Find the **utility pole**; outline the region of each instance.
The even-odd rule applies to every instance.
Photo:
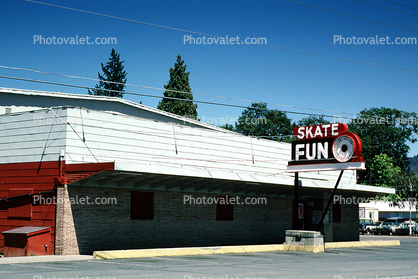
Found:
[[[411,219],[412,211],[412,198],[409,198],[410,215],[409,216],[409,234],[411,237],[412,233],[412,217]],[[409,196],[413,195],[412,194],[412,185],[411,178],[409,178],[410,190],[410,194]]]

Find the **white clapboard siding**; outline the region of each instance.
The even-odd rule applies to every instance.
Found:
[[[196,166],[205,166],[222,167],[226,163],[232,165],[246,165],[251,167],[253,172],[251,146],[249,137],[237,136],[229,136],[221,133],[222,137],[219,136],[219,132],[210,132],[199,129],[173,127],[169,124],[162,123],[158,123],[159,130],[154,130],[152,134],[147,135],[148,140],[145,143],[142,139],[143,135],[132,132],[125,131],[124,129],[116,131],[120,126],[117,128],[111,126],[109,122],[101,122],[106,124],[106,129],[84,125],[84,132],[86,139],[86,143],[92,152],[98,148],[99,153],[95,157],[101,156],[103,152],[112,152],[111,158],[119,157],[130,158],[128,152],[137,160],[137,155],[141,150],[137,147],[143,147],[141,157],[160,156],[152,159],[164,161],[183,160],[189,165],[191,160]],[[261,157],[261,159],[270,161],[275,160],[279,163],[280,159],[278,156],[271,156],[271,149],[264,152],[272,157]],[[73,146],[71,140],[75,140],[75,144],[82,147],[75,132],[69,139],[68,145]],[[253,144],[253,149],[260,148],[260,146],[257,142]],[[200,147],[198,148],[190,147],[191,143]],[[263,167],[272,167],[271,162]],[[114,152],[121,152],[121,156],[117,156]],[[81,127],[78,127],[78,133],[81,133]],[[254,150],[254,155],[257,155],[257,150]],[[174,129],[174,133],[170,131]],[[147,120],[140,120],[143,122]]]
[[[139,124],[144,126],[144,128],[136,126],[134,122],[122,123],[104,121],[100,121],[94,125],[84,125],[84,129],[89,126],[91,132],[94,136],[103,134],[102,130],[103,126],[102,122],[106,122],[106,129],[110,131],[109,133],[118,132],[112,136],[124,138],[127,142],[131,138],[133,133],[138,133],[141,137],[141,142],[150,142],[154,144],[174,145],[176,141],[179,149],[183,146],[188,147],[196,147],[202,149],[208,148],[208,144],[217,139],[223,140],[222,145],[212,145],[209,150],[216,150],[229,151],[230,148],[241,148],[243,153],[248,153],[248,149],[250,149],[250,144],[249,137],[238,136],[220,133],[202,134],[201,129],[192,129],[173,127],[169,125],[165,127],[160,123],[151,122],[152,126],[152,131],[147,131],[146,127],[148,123],[142,120]],[[267,150],[264,145],[260,145],[254,144],[253,147],[254,152],[260,151],[260,152],[264,151],[266,155],[270,154],[271,150]],[[277,150],[283,154],[290,157],[289,152],[286,148],[282,148]],[[137,137],[135,137],[135,145],[138,145]],[[81,128],[77,126],[77,130],[81,132]],[[264,141],[263,144],[271,142],[269,141]],[[95,132],[94,128],[98,128],[99,130]],[[252,139],[252,141],[257,141],[257,139]],[[176,131],[174,136],[173,129]],[[225,140],[228,136],[229,141]],[[259,147],[263,148],[260,150]]]
[[[287,163],[290,159],[290,144],[240,135],[229,131],[210,130],[206,127],[202,128],[186,126],[111,112],[91,110],[81,108],[63,107],[4,115],[0,115],[0,163],[36,162],[43,161],[57,161],[61,150],[65,150],[65,159],[67,163],[112,162],[116,161],[146,165],[163,166],[173,168],[181,168],[185,170],[202,169],[219,173],[224,172],[233,172],[238,174],[254,176],[281,177],[285,179],[291,179],[295,175],[286,172]],[[339,172],[300,173],[299,177],[304,180],[335,182],[338,176]],[[342,183],[355,183],[355,172],[347,171],[343,178]]]
[[[66,162],[90,162],[123,161],[148,165],[157,165],[175,167],[205,169],[209,170],[253,174],[267,176],[280,176],[288,178],[294,175],[286,172],[287,163],[290,159],[290,144],[238,135],[234,133],[213,131],[160,122],[124,115],[91,110],[87,113],[78,109],[68,109],[68,119],[75,131],[69,130],[67,138]],[[319,181],[335,182],[339,174],[338,172],[300,173],[300,179],[315,179]],[[352,171],[347,171],[343,177],[342,183],[355,183]],[[84,134],[86,140],[83,144],[79,137]]]
[[[0,163],[38,162],[42,159],[44,161],[57,161],[61,150],[65,150],[67,130],[66,120],[66,110],[55,109],[56,113],[60,118],[50,111],[47,114],[45,110],[7,114],[0,116]],[[63,119],[58,122],[59,118]]]

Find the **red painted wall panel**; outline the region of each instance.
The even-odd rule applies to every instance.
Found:
[[[60,175],[60,163],[56,161],[54,162],[36,162],[8,164],[0,164],[0,200],[8,198],[12,195],[9,191],[15,188],[25,189],[34,193],[50,191],[61,185],[55,185],[55,178]],[[55,204],[51,203],[39,203],[40,199],[37,200],[32,196],[31,213],[30,218],[20,216],[19,214],[28,209],[16,208],[18,216],[14,217],[9,217],[9,201],[5,202],[0,202],[0,253],[4,253],[4,237],[1,232],[24,226],[29,226],[50,227],[51,229],[49,236],[50,249],[48,249],[48,254],[54,254],[55,242],[55,218],[56,211]],[[61,175],[68,177],[67,183],[71,183],[80,179],[101,171],[114,169],[114,163],[106,163],[74,164],[66,165],[62,162],[65,173]],[[41,196],[47,201],[47,197],[52,197],[56,194],[45,194]]]
[[[10,200],[8,203],[8,218],[19,218],[30,219],[32,216],[32,198],[29,196],[25,197],[23,197]],[[10,188],[9,191],[9,197],[14,197],[26,195],[34,193],[32,188]]]
[[[5,164],[0,164],[0,199],[22,194],[18,193],[8,192],[12,189],[18,188],[35,193],[54,190],[55,186],[53,178],[59,176],[59,166],[58,162],[39,162],[37,163],[27,163]],[[15,200],[10,200],[6,202],[0,202],[0,232],[23,226],[32,226],[51,227],[51,231],[49,234],[49,243],[51,243],[51,249],[48,254],[54,254],[55,226],[55,204],[34,204],[32,199],[27,203],[18,206],[22,199]],[[4,236],[0,233],[0,253],[4,253]],[[15,217],[9,216],[9,206],[13,204],[17,205],[12,210]],[[26,214],[29,207],[31,208],[31,215],[29,219]]]

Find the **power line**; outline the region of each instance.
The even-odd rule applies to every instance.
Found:
[[[200,103],[205,104],[247,109],[251,110],[274,111],[278,111],[286,113],[297,114],[311,116],[319,116],[327,118],[334,118],[335,120],[336,115],[329,115],[313,113],[308,113],[285,110],[272,109],[256,107],[252,107],[239,105],[194,100],[178,98],[175,97],[161,96],[123,91],[124,94],[155,98],[164,98],[172,100],[176,100]],[[15,77],[0,75],[0,78],[39,83],[62,86],[87,89],[98,89],[91,87],[78,85],[47,81],[38,80]],[[319,109],[294,106],[269,103],[264,104],[270,104],[280,106],[310,110],[314,110],[326,112],[334,112],[342,114],[350,114],[356,116],[352,118],[339,115],[337,117],[340,119],[351,120],[355,120],[359,118],[374,119],[368,115],[364,115],[353,113],[341,112]],[[58,74],[44,72],[28,69],[25,70],[54,75],[92,80],[97,80],[95,79]],[[247,100],[224,97],[225,99],[238,100],[254,103],[263,103],[265,102],[258,102]],[[380,119],[378,123],[385,124],[393,124],[393,121],[387,120],[384,121]],[[120,93],[120,90],[104,89],[99,90],[115,93]],[[132,86],[149,88],[152,89],[165,90],[167,89],[148,87],[137,85],[130,85]],[[9,67],[0,65],[0,68],[13,69],[25,69],[23,68]],[[187,94],[198,94],[195,93],[171,90],[166,90]],[[222,96],[218,96],[199,94],[198,95],[208,96],[218,98],[223,98]],[[113,82],[109,81],[109,83],[123,84],[125,83]]]
[[[250,100],[236,98],[220,96],[211,95],[198,93],[181,91],[154,87],[146,86],[116,82],[90,78],[77,76],[46,72],[37,70],[17,67],[12,67],[1,65],[0,64],[0,68],[26,71],[50,75],[79,79],[95,81],[100,81],[113,84],[130,86],[135,87],[149,89],[178,93],[202,96],[230,100],[246,102],[255,103],[262,103]],[[319,111],[324,112],[328,112],[341,114],[345,114],[358,115],[354,113],[349,113],[322,109],[302,107],[299,106],[285,105],[273,103],[265,103],[268,105],[279,106],[283,107],[301,109]]]
[[[300,112],[285,110],[271,109],[265,108],[244,106],[231,104],[202,101],[185,99],[173,97],[161,96],[123,91],[124,94],[140,96],[145,97],[160,98],[164,98],[172,100],[177,100],[191,102],[206,104],[212,105],[223,106],[253,110],[272,111],[278,111],[286,113],[295,114],[305,115],[310,116],[321,116],[327,118],[335,118],[337,115],[328,115],[312,113],[308,113]],[[0,75],[0,78],[31,82],[38,83],[54,85],[70,87],[88,89],[98,89],[91,87],[78,85],[47,81],[38,80],[23,78],[6,76]],[[342,113],[345,114],[352,114],[356,116],[355,118],[345,117],[339,115],[338,118],[348,120],[355,120],[359,118],[374,119],[369,116],[365,115],[349,113]],[[116,93],[120,93],[120,90],[104,89],[99,90]],[[393,124],[393,122],[389,120],[379,120],[379,123],[389,124]],[[190,92],[185,92],[179,91],[186,94]],[[261,103],[260,101],[255,103]]]
[[[394,9],[383,6],[368,2],[361,0],[356,0],[356,1],[364,3],[370,5],[378,7],[392,11],[393,11],[404,14],[416,17],[418,17],[418,15],[408,13]]]
[[[289,0],[282,0],[284,1],[308,7],[320,10],[325,11],[332,13],[349,17],[366,21],[383,25],[391,27],[405,30],[413,32],[418,32],[418,30],[410,29],[394,25],[388,24],[381,22],[364,18],[350,15],[342,13],[335,11],[322,8],[306,4],[293,1]],[[28,0],[23,0],[26,1],[30,1]]]
[[[168,29],[171,30],[183,32],[196,34],[206,36],[214,37],[218,38],[222,38],[224,37],[212,35],[194,31],[183,29],[172,27],[156,24],[126,18],[115,16],[84,10],[58,5],[42,2],[31,0],[23,0],[23,1],[44,5],[59,8],[74,11],[90,14],[115,19],[132,22],[151,26]]]
[[[212,102],[204,101],[193,100],[164,96],[159,96],[148,94],[139,93],[123,91],[124,94],[155,98],[164,98],[172,100],[176,100],[190,102],[229,107],[247,109],[251,110],[274,111],[280,111],[286,113],[297,114],[311,116],[321,116],[327,118],[334,118],[335,120],[336,115],[329,115],[313,113],[291,111],[289,110],[282,110],[265,108],[244,106],[240,105],[229,104]],[[69,84],[57,82],[39,80],[16,77],[6,76],[0,75],[0,78],[23,81],[38,83],[70,87],[88,89],[97,89],[97,88],[79,85]],[[352,113],[342,112],[337,112],[343,114],[351,114],[357,116],[353,118],[339,115],[338,116],[339,119],[351,120],[355,120],[358,118],[374,119],[368,115],[364,115]],[[311,110],[328,111],[326,110],[310,108],[306,108],[294,106],[286,106],[292,108],[299,108],[304,109]],[[99,90],[115,93],[120,93],[120,90],[104,89],[104,88]],[[392,124],[394,123],[389,120],[379,120],[379,123]],[[195,94],[190,92],[176,91],[182,93]],[[0,66],[0,68],[9,68],[6,66]],[[247,101],[254,103],[262,103],[264,102],[259,102]],[[286,105],[273,104],[273,105],[284,106]],[[138,85],[131,85],[140,87],[142,87]],[[88,77],[83,79],[89,79]],[[109,83],[115,83],[114,81]],[[123,84],[122,82],[117,84]],[[333,112],[332,110],[327,112]],[[53,74],[56,75],[61,75],[59,74]],[[212,96],[215,97],[220,97],[218,96]]]
[[[314,115],[315,116],[321,116],[331,118],[335,116],[328,115],[309,113],[298,112],[264,108],[254,108],[246,106],[229,104],[212,102],[204,101],[200,101],[184,99],[172,97],[164,97],[147,94],[136,93],[132,92],[122,92],[125,94],[141,96],[145,97],[160,98],[164,98],[174,100],[178,100],[191,102],[207,104],[214,105],[231,107],[238,108],[258,110],[273,111],[279,111],[287,113],[305,115],[310,116]],[[84,86],[68,84],[55,82],[36,80],[23,78],[6,76],[0,75],[0,78],[10,79],[15,80],[31,82],[46,84],[62,86],[78,88],[87,89],[98,89],[96,88]],[[117,90],[105,89],[101,89],[99,90],[116,93],[121,93]],[[338,118],[350,120],[354,118],[342,117]]]
[[[17,80],[33,82],[64,86],[88,89],[95,89],[90,87],[75,85],[66,84],[54,82],[42,81],[15,77],[1,76],[0,74],[0,78],[12,79]],[[227,106],[244,108],[249,109],[248,107],[233,105],[217,103],[198,101],[194,101],[197,102],[209,104]],[[149,95],[129,92],[125,92],[126,94],[130,94],[149,97],[153,97],[162,98],[159,96]],[[268,138],[281,137],[283,136],[288,137],[294,135],[284,135],[280,136],[253,136],[259,138]],[[392,179],[380,179],[376,180],[366,180],[361,182],[384,181],[392,181]],[[148,135],[161,135],[161,133],[154,133],[140,132],[141,134]],[[286,111],[284,112],[290,113],[310,115],[316,115],[314,114],[302,113],[298,112]],[[67,122],[81,140],[82,139],[75,130],[71,123],[68,123]],[[178,98],[168,97],[169,99],[173,99],[185,101],[192,101]],[[102,91],[116,92],[120,92],[116,90],[104,89]],[[278,111],[265,108],[258,108],[256,109],[272,111]],[[96,158],[87,145],[86,146],[95,159]],[[60,117],[50,108],[49,108],[55,115],[55,117]],[[389,186],[392,187],[403,187],[399,185],[400,186]],[[92,127],[94,125],[87,125]],[[122,131],[121,128],[117,130]],[[323,116],[326,117],[332,117],[330,116]],[[140,133],[135,131],[131,132]],[[345,119],[350,119],[349,117]],[[123,131],[128,131],[127,129]],[[186,134],[185,132],[181,134]],[[53,93],[55,92],[50,92]]]
[[[225,39],[225,37],[209,34],[193,31],[160,25],[119,17],[104,14],[78,9],[57,5],[42,2],[31,0],[23,0],[23,1],[35,3],[64,9],[86,13],[105,17],[138,23],[147,25],[157,27],[183,32],[218,38]],[[251,45],[256,45],[270,48],[283,50],[322,57],[334,59],[343,61],[350,62],[393,69],[412,72],[418,73],[418,70],[414,70],[405,68],[395,67],[374,63],[367,62],[349,59],[343,58],[322,54],[304,51],[292,49],[276,46],[256,43]],[[288,0],[282,0],[288,2],[306,6],[330,12],[342,15],[364,20],[385,25],[406,30],[414,32],[418,32],[417,30],[408,29],[375,21],[353,16],[325,9],[292,1]],[[239,40],[235,41],[245,44],[245,41]]]
[[[151,26],[163,28],[178,31],[196,34],[213,37],[220,38],[224,37],[204,33],[172,27],[156,24],[136,20],[115,16],[94,12],[58,5],[43,2],[32,0],[22,0],[24,1],[53,7],[70,10],[85,13],[106,17],[116,19],[133,22]],[[367,21],[392,27],[406,30],[414,32],[418,32],[418,30],[415,30],[397,26],[384,23],[368,19],[350,15],[330,10],[310,5],[289,0],[282,0],[292,3],[309,7],[329,12],[345,16]],[[262,46],[268,46],[267,44]],[[258,44],[261,45],[263,44]]]
[[[400,3],[394,1],[386,0],[382,0],[390,3],[392,3],[402,6],[416,10],[418,10],[418,8],[417,8],[410,6]]]

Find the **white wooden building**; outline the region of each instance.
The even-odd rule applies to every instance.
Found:
[[[290,144],[242,135],[207,124],[168,113],[119,98],[0,88],[0,180],[0,199],[10,197],[10,189],[29,188],[32,193],[53,190],[57,198],[62,198],[65,202],[52,205],[33,206],[31,216],[27,216],[18,222],[11,222],[6,213],[11,211],[7,206],[0,207],[0,231],[23,225],[42,225],[46,219],[51,225],[51,242],[54,248],[50,253],[61,254],[90,253],[94,250],[154,247],[265,243],[282,242],[285,230],[292,227],[292,204],[294,196],[294,175],[285,171],[290,157]],[[313,215],[315,210],[322,210],[336,182],[339,172],[313,172],[299,174],[301,189],[301,200],[304,204],[304,224],[306,229],[314,228]],[[339,216],[330,217],[325,229],[326,240],[358,240],[358,205],[341,205]],[[265,197],[268,205],[233,205],[233,218],[225,220],[216,219],[223,209],[214,204],[201,205],[184,203],[184,195],[197,198],[226,196]],[[345,171],[338,191],[338,195],[367,197],[394,193],[393,189],[356,184],[356,171]],[[118,205],[73,204],[70,198],[81,197],[115,197],[118,201]],[[138,195],[138,201],[145,201],[152,216],[135,218],[136,202],[133,192],[150,193],[149,197]],[[43,172],[45,182],[30,182]],[[10,177],[11,170],[19,170],[22,175]],[[21,183],[19,178],[26,175],[32,179]]]

